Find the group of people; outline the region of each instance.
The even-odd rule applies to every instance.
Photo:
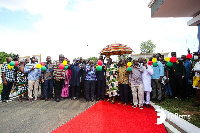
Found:
[[[197,70],[200,66],[194,65],[192,67],[192,62],[183,55],[180,59],[173,63],[173,65],[169,67],[164,59],[164,56],[158,53],[147,60],[142,58],[132,60],[131,58],[121,59],[118,63],[112,62],[112,58],[104,58],[101,55],[98,60],[101,60],[102,64],[102,70],[96,70],[97,63],[92,60],[74,59],[72,64],[70,60],[64,57],[64,55],[59,55],[59,60],[52,63],[50,56],[47,56],[46,61],[44,65],[47,69],[43,71],[37,67],[38,62],[34,56],[31,59],[29,63],[28,60],[23,60],[19,62],[19,65],[9,70],[8,65],[12,60],[11,56],[6,58],[7,62],[2,65],[1,70],[2,74],[3,88],[1,96],[2,102],[9,100],[9,94],[14,84],[15,84],[17,93],[19,97],[19,101],[22,102],[22,98],[23,94],[29,101],[44,99],[46,102],[53,97],[57,103],[64,98],[69,97],[73,100],[78,100],[82,95],[86,100],[87,102],[97,100],[105,100],[106,96],[109,98],[105,101],[115,104],[116,96],[120,96],[120,104],[127,106],[130,102],[133,108],[139,107],[142,110],[144,103],[148,109],[150,100],[151,99],[160,102],[165,98],[165,92],[167,92],[169,98],[179,98],[182,100],[195,94],[194,90],[192,86],[194,73],[198,76],[200,71]],[[67,65],[68,69],[60,69],[59,65],[64,61],[67,61]],[[152,61],[153,57],[157,59],[157,66],[149,65],[148,60]],[[131,70],[127,70],[127,63],[132,61]],[[38,95],[38,88],[41,83],[41,95],[39,99]],[[171,56],[176,58],[176,53],[172,52]],[[196,94],[199,95],[199,88],[197,84],[197,90]],[[200,105],[200,101],[198,101],[197,107]]]

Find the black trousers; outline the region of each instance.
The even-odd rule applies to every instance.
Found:
[[[44,97],[44,83],[41,83],[41,94],[40,98],[43,99]]]
[[[121,102],[126,103],[128,103],[129,99],[129,90],[128,86],[130,85],[127,84],[119,84],[119,88],[120,92]]]
[[[90,98],[94,99],[95,89],[95,85],[96,81],[86,80],[85,83],[86,87],[85,85],[86,89],[86,99],[89,100]]]
[[[128,84],[128,87],[129,99],[130,102],[133,103],[133,97],[131,88]]]
[[[186,91],[185,96],[185,97],[189,97],[192,96],[193,92],[192,82],[189,83],[189,80],[193,81],[192,80],[188,78],[184,78],[183,80],[183,84],[185,88],[185,93]]]
[[[7,82],[7,85],[3,85],[3,89],[1,95],[1,99],[4,100],[8,100],[9,99],[9,95],[13,85],[13,82]]]
[[[105,91],[106,85],[105,87],[106,83],[106,80],[97,80],[97,95],[96,95],[98,100],[100,98],[104,99],[105,97]]]
[[[60,81],[55,81],[55,86],[54,90],[55,96],[55,100],[59,99],[60,100],[61,100],[61,96],[62,90],[64,83],[64,79],[60,79]]]
[[[182,76],[177,76],[173,75],[170,79],[170,81],[172,92],[173,97],[181,97],[179,98],[184,99],[185,97],[185,87],[183,85],[183,81]]]
[[[71,92],[72,90],[72,97],[76,97],[79,98],[80,96],[80,91],[81,93],[80,88],[80,86],[72,86],[71,90],[72,88]]]

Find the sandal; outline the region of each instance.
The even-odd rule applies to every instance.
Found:
[[[125,103],[122,105],[125,106],[129,104]]]
[[[22,102],[22,100],[20,99],[17,100],[20,102]]]
[[[115,104],[115,101],[113,100],[112,99],[111,104]]]
[[[108,98],[107,102],[111,102],[110,98],[109,100]]]

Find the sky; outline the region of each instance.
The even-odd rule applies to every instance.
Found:
[[[51,56],[53,60],[57,60],[60,54],[64,54],[65,57],[71,60],[78,57],[88,58],[89,57],[98,57],[101,50],[106,46],[110,44],[117,43],[125,44],[133,49],[135,53],[140,53],[140,45],[142,41],[150,40],[157,45],[155,52],[177,52],[177,55],[187,54],[188,47],[193,52],[198,51],[198,41],[197,36],[198,28],[195,26],[188,26],[187,23],[191,18],[151,18],[151,10],[148,6],[149,0],[0,0],[0,50],[8,53],[12,52],[20,55],[20,57],[42,54],[42,61],[45,61],[46,56]]]

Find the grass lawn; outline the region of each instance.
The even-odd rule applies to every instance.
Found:
[[[0,84],[0,96],[2,91],[3,87],[3,84]]]
[[[200,127],[200,107],[194,107],[190,106],[194,104],[195,103],[196,103],[196,96],[193,97],[184,101],[178,100],[180,99],[172,99],[166,98],[165,100],[160,103],[155,103],[155,104],[160,106],[165,109],[173,113],[178,113],[178,115],[190,115],[191,118],[190,119],[184,118],[184,119],[198,127]]]

